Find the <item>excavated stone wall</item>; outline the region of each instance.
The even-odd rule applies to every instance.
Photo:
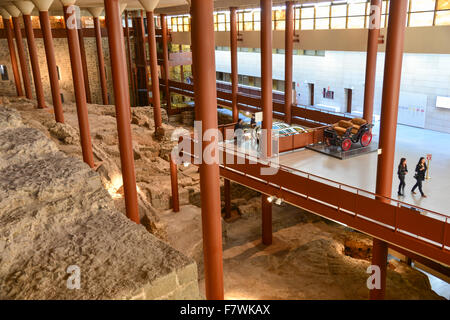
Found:
[[[18,111],[0,105],[0,299],[199,299],[198,279],[196,263],[149,233],[145,228],[132,222],[116,209],[113,200],[102,184],[100,176],[80,160],[62,153],[56,144],[41,131],[25,126]],[[74,275],[67,272],[71,265],[80,269],[80,289],[69,289],[67,285]]]

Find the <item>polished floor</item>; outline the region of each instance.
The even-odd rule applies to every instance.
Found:
[[[398,124],[392,194],[392,198],[419,207],[445,215],[450,217],[450,134],[401,125]],[[375,192],[377,164],[377,156],[376,152],[344,160],[337,159],[311,150],[302,149],[302,150],[281,154],[278,160],[280,164],[341,183],[371,192]],[[423,190],[428,197],[423,199],[417,189],[415,196],[410,191],[415,183],[414,174],[415,167],[420,157],[426,157],[427,154],[432,154],[432,159],[429,170],[430,179],[423,182]],[[399,180],[396,174],[399,161],[403,156],[407,159],[409,172],[406,178],[405,196],[400,198],[397,194]],[[256,156],[255,144],[248,140],[238,148]],[[373,128],[374,140],[378,141],[379,129],[379,122]],[[231,148],[234,142],[228,141],[227,148]]]
[[[450,185],[450,134],[406,126],[399,125],[397,131],[396,149],[392,193],[392,198],[429,210],[450,216],[450,199],[449,195]],[[309,150],[302,150],[281,155],[279,160],[281,164],[368,191],[375,192],[377,164],[377,153],[372,153],[345,160],[340,160]],[[426,157],[427,153],[432,155],[429,174],[431,179],[425,181],[423,185],[424,192],[428,197],[423,199],[418,192],[414,196],[410,191],[415,183],[414,174],[415,167],[420,157]],[[403,156],[407,159],[409,172],[406,179],[405,197],[397,197],[398,181],[396,173],[398,163]],[[374,129],[374,135],[378,135],[379,128],[378,124]]]

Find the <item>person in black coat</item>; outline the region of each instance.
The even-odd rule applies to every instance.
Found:
[[[413,194],[417,194],[415,192],[416,188],[419,188],[420,194],[421,192],[422,197],[426,198],[427,197],[424,193],[422,189],[422,183],[425,179],[426,172],[427,170],[427,166],[425,162],[425,158],[421,157],[416,167],[416,172],[415,176],[414,176],[417,182],[416,183],[411,191]]]
[[[398,189],[398,195],[400,196],[404,196],[404,189],[406,185],[405,181],[405,177],[408,172],[407,164],[407,160],[404,158],[402,158],[398,167],[398,175],[400,182]]]

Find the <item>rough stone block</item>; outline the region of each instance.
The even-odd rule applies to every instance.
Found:
[[[196,263],[193,263],[189,265],[178,271],[177,274],[178,284],[182,286],[192,281],[196,281],[197,280],[194,280],[198,278],[197,267]]]
[[[154,281],[149,284],[144,288],[145,294],[145,298],[151,300],[160,298],[166,295],[171,292],[175,291],[177,287],[177,276],[174,270],[168,274],[164,276],[158,278]]]

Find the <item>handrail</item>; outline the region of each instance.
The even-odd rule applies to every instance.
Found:
[[[343,187],[357,191],[357,194],[361,195],[361,192],[372,196],[375,198],[382,199],[400,204],[410,208],[414,208],[422,212],[427,212],[436,215],[440,216],[446,219],[450,216],[443,214],[427,209],[401,201],[391,198],[387,197],[356,187],[348,185],[326,178],[294,168],[289,167],[278,163],[275,163],[276,166],[285,170],[289,172],[297,172],[307,176],[307,180],[312,180],[311,177],[312,177],[338,185],[340,188]],[[234,153],[242,155],[247,159],[249,159],[249,155],[233,148],[233,149],[227,147],[222,144],[221,147],[227,150],[232,150]],[[269,159],[267,165],[271,166],[274,163],[271,161]],[[257,161],[261,158],[256,157]]]

